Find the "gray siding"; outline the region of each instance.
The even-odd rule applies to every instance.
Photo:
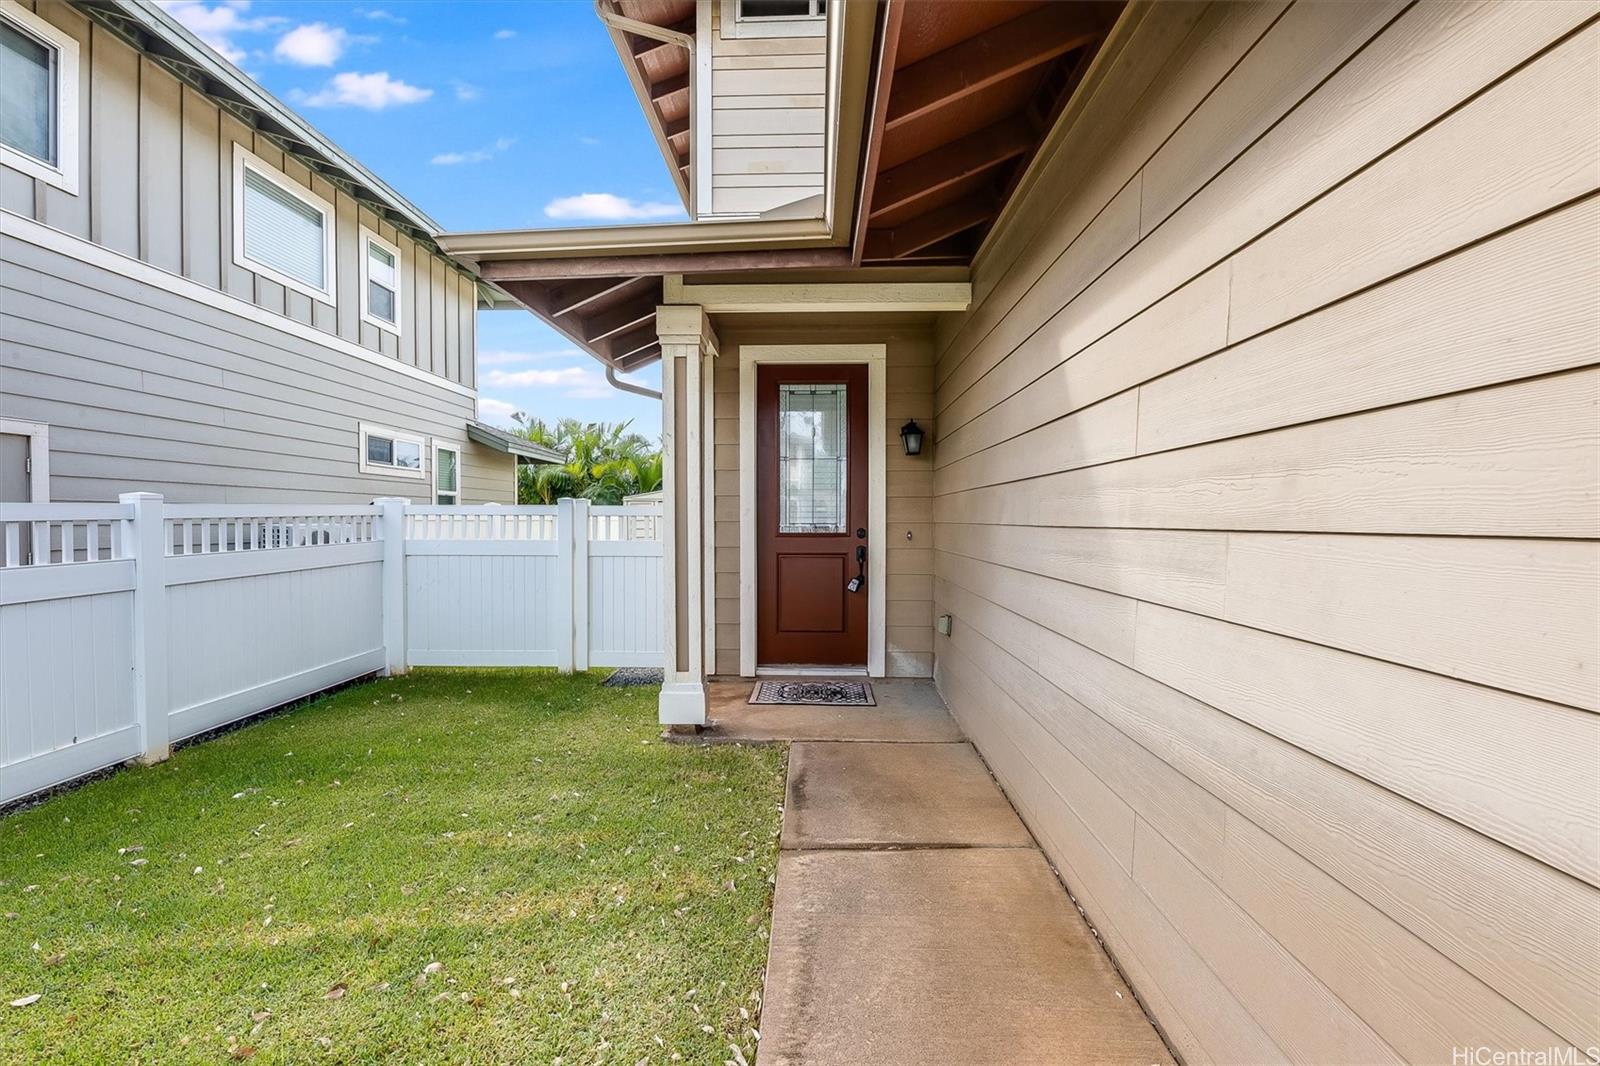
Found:
[[[365,421],[415,433],[462,450],[462,502],[514,502],[513,459],[467,442],[464,426],[474,416],[471,396],[369,362],[339,348],[318,346],[294,335],[7,234],[0,244],[0,414],[50,424],[52,499],[100,501],[130,490],[158,491],[179,502],[249,502],[365,499],[379,495],[400,495],[431,503],[431,480],[363,475],[358,466],[358,424]]]
[[[284,153],[267,139],[61,0],[21,0],[45,20],[71,34],[80,44],[80,187],[76,197],[0,166],[0,207],[218,289],[377,352],[421,366],[454,382],[470,385],[474,379],[475,316],[457,309],[475,307],[472,275],[378,220],[377,215]],[[336,306],[316,301],[234,264],[231,229],[233,154],[236,142],[336,207]],[[404,276],[402,337],[360,323],[358,224],[365,224],[396,244],[412,267]]]
[[[1163,1030],[1187,1062],[1451,1062],[1454,1050],[1588,1048],[1600,1044],[1600,686],[1596,676],[1600,317],[1598,27],[1592,4],[1158,4],[974,267],[975,305],[938,329],[935,611],[954,615],[953,635],[934,641],[940,687]]]

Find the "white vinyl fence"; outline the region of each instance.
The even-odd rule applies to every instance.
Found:
[[[0,804],[130,758],[163,759],[171,743],[364,675],[404,671],[409,665],[541,665],[565,668],[662,664],[662,522],[660,508],[602,508],[567,499],[557,507],[429,507],[382,499],[371,505],[268,506],[168,505],[157,495],[134,493],[115,504],[0,504]]]

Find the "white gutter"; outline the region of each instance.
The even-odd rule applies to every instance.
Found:
[[[605,374],[607,382],[616,389],[627,392],[658,400],[662,399],[662,393],[642,386],[621,380],[616,375],[615,367],[607,364]]]

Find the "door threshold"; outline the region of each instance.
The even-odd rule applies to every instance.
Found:
[[[861,665],[849,666],[833,666],[802,664],[771,664],[756,667],[755,676],[762,677],[785,676],[821,676],[834,677],[838,676],[859,677],[868,677],[867,667]]]

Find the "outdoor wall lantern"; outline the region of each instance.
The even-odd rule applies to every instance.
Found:
[[[906,423],[900,430],[900,434],[906,455],[915,456],[921,454],[924,436],[924,432],[914,419]]]

